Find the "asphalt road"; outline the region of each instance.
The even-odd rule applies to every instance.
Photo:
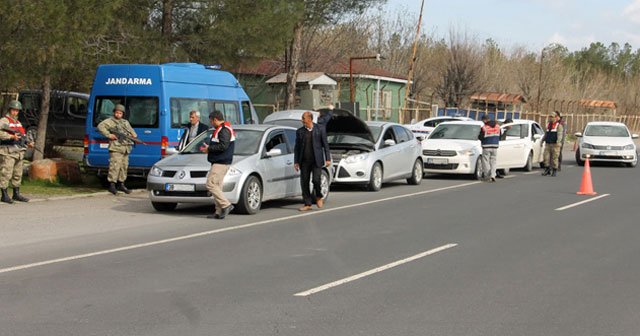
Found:
[[[103,196],[0,207],[0,335],[582,335],[637,335],[640,331],[640,255],[638,214],[639,169],[612,165],[592,167],[593,183],[599,198],[576,195],[583,170],[568,159],[558,178],[542,177],[538,169],[531,174],[514,171],[510,178],[493,183],[482,183],[462,178],[430,176],[419,186],[409,186],[402,182],[388,184],[378,193],[335,187],[325,209],[302,214],[297,211],[298,200],[269,202],[257,216],[230,215],[224,222],[207,219],[208,207],[183,207],[170,214],[154,213],[144,193],[115,197]],[[590,202],[559,210],[585,200]]]

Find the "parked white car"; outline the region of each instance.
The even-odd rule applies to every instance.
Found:
[[[365,185],[370,191],[379,191],[384,182],[402,179],[406,179],[409,184],[420,185],[422,178],[422,163],[420,143],[409,129],[397,123],[371,121],[366,123],[348,111],[334,108],[331,119],[326,125],[327,135],[332,158],[334,175],[331,183],[343,184]],[[304,111],[277,112],[265,118],[265,123],[281,125],[289,125],[296,120],[299,124]]]
[[[235,205],[236,210],[241,213],[254,214],[260,210],[262,202],[270,200],[301,196],[300,173],[295,171],[293,150],[296,136],[296,129],[284,126],[268,125],[234,125],[236,139],[233,162],[224,178],[223,191],[228,200]],[[171,211],[180,203],[213,204],[213,200],[206,188],[206,177],[211,165],[207,160],[207,154],[201,153],[200,148],[211,136],[212,130],[201,134],[178,153],[163,159],[153,166],[147,178],[147,188],[152,206],[159,211]],[[325,199],[328,195],[331,178],[330,169],[324,168],[321,177],[321,189]]]
[[[422,135],[425,139],[441,122],[458,121],[472,121],[473,119],[466,117],[441,116],[437,117],[433,117],[422,120],[405,126],[417,135]]]
[[[617,122],[589,122],[582,133],[575,133],[575,136],[579,138],[576,153],[576,160],[579,165],[584,165],[584,161],[589,154],[589,161],[614,162],[619,162],[625,164],[630,167],[636,167],[638,160],[637,149],[633,139],[637,139],[639,134],[631,134],[625,124]]]
[[[468,174],[478,179],[482,177],[482,170],[480,160],[482,152],[481,142],[477,139],[483,122],[477,121],[453,121],[439,124],[426,140],[422,141],[422,151],[425,173],[446,174]],[[512,123],[501,125],[504,133],[499,145],[497,159],[497,168],[506,171],[516,168],[522,168],[529,172],[533,169],[533,165],[542,162],[543,147],[541,141],[543,133],[542,129],[536,122],[527,120],[516,120]]]

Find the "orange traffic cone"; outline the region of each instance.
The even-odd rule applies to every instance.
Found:
[[[590,196],[598,194],[593,189],[589,160],[589,157],[588,154],[585,160],[584,169],[581,182],[580,189],[577,193],[579,195],[588,195]]]

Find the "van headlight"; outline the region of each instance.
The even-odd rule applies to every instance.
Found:
[[[635,149],[635,145],[633,144],[629,144],[623,147],[625,148],[622,149],[627,150],[631,150]]]
[[[150,171],[149,174],[149,175],[157,177],[161,177],[163,173],[163,170],[160,168],[156,166],[153,166]]]
[[[350,164],[355,163],[361,161],[363,161],[367,159],[369,154],[367,153],[363,153],[365,154],[360,154],[348,156],[344,159],[346,164],[347,163]]]
[[[594,145],[587,143],[582,143],[582,148],[589,149],[595,149]]]

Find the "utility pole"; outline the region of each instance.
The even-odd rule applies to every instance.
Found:
[[[405,90],[405,95],[403,103],[402,108],[399,115],[399,122],[404,124],[404,112],[407,107],[407,103],[411,86],[413,74],[415,60],[417,51],[417,46],[419,38],[421,24],[424,5],[424,0],[422,0],[421,5],[420,13],[413,47],[412,54],[409,65],[409,71],[407,81],[407,86]]]
[[[545,49],[544,47],[541,51],[540,64],[539,69],[538,84],[537,101],[536,108],[538,113],[541,114],[540,110],[541,92],[541,86],[542,74],[544,58],[544,53]]]

